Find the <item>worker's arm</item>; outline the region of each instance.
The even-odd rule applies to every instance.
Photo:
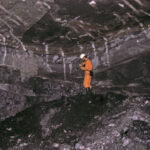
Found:
[[[92,70],[92,63],[89,61],[88,60],[85,64],[85,67],[81,66],[80,68],[83,70],[89,71]]]
[[[80,66],[81,70],[86,70],[85,67],[81,67]]]
[[[79,67],[84,67],[85,66],[85,62],[81,62],[83,63],[79,64]]]

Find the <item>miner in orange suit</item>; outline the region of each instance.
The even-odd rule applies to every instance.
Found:
[[[91,89],[92,89],[91,82],[93,74],[93,70],[92,72],[93,66],[91,60],[87,58],[88,57],[84,54],[82,54],[81,53],[80,58],[84,61],[79,65],[82,71],[83,69],[85,71],[83,85],[85,87],[87,94],[92,94]]]

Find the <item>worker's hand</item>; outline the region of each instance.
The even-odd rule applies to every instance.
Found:
[[[82,64],[79,64],[79,67],[82,67]]]

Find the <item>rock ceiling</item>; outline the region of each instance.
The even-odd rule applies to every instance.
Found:
[[[91,41],[103,40],[103,42],[106,38],[113,38],[117,32],[123,29],[139,27],[138,28],[144,29],[149,27],[150,17],[150,0],[12,0],[0,0],[0,38],[1,44],[6,44],[13,47],[24,50],[39,50],[43,49],[43,46],[48,45],[55,48],[61,48],[60,47],[65,49],[73,47],[74,45],[78,45],[87,43]]]

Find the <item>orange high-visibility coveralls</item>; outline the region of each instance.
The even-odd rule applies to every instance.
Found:
[[[90,76],[90,72],[93,68],[92,63],[87,57],[84,62],[83,62],[81,67],[79,67],[83,70],[85,70],[84,81],[83,82],[83,86],[86,88],[92,88],[91,83],[90,85],[92,77]]]

